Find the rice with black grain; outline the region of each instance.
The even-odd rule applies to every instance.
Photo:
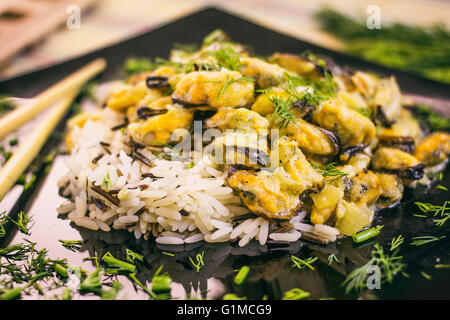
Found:
[[[96,118],[90,117],[82,127],[74,127],[70,136],[72,147],[66,161],[69,171],[57,182],[63,196],[70,197],[70,201],[64,203],[56,210],[60,214],[65,214],[78,226],[94,230],[125,229],[134,233],[136,238],[156,238],[156,242],[162,244],[181,244],[201,241],[214,242],[238,241],[239,246],[246,246],[253,238],[263,246],[268,240],[292,242],[298,240],[304,231],[315,232],[331,240],[335,235],[334,228],[314,226],[301,222],[306,215],[303,211],[284,225],[291,224],[290,230],[283,232],[276,232],[269,221],[261,217],[249,215],[248,209],[241,204],[241,200],[226,183],[223,172],[217,170],[206,155],[197,163],[193,165],[180,161],[170,161],[152,153],[148,147],[139,149],[140,159],[131,156],[132,148],[124,143],[125,139],[123,131],[111,129],[123,122],[123,116],[107,109],[98,112]],[[143,161],[141,156],[152,162]]]

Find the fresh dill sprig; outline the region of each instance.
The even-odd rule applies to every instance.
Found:
[[[445,238],[445,236],[438,237],[432,236],[420,236],[418,237],[413,237],[412,240],[415,240],[409,244],[411,245],[418,246],[419,246],[433,242],[438,241],[441,239]]]
[[[446,213],[444,214],[443,214],[441,219],[436,219],[432,221],[437,225],[435,226],[442,227],[450,218],[450,213]]]
[[[202,53],[202,56],[211,56],[215,58],[219,67],[234,71],[241,71],[241,62],[239,53],[234,50],[231,46],[226,46],[216,51],[206,51]]]
[[[336,255],[334,254],[330,254],[328,257],[328,265],[330,265],[334,262],[332,261],[336,261],[336,263],[339,263],[340,262]]]
[[[292,107],[292,102],[291,98],[286,98],[276,95],[269,98],[274,107],[274,112],[271,116],[270,120],[280,129],[285,128],[291,123],[296,123],[296,117],[294,111]]]
[[[325,72],[324,77],[313,81],[305,78],[284,73],[284,77],[286,80],[284,87],[284,91],[290,95],[296,101],[304,100],[308,105],[312,105],[316,106],[320,104],[320,102],[327,100],[336,96],[336,85],[332,76],[329,72]],[[299,93],[299,87],[308,87]],[[310,89],[313,89],[311,94]]]
[[[403,257],[397,255],[398,250],[395,250],[391,255],[385,254],[383,248],[377,243],[372,251],[371,259],[364,265],[354,270],[348,275],[343,283],[346,293],[348,293],[353,290],[360,290],[366,287],[366,281],[368,276],[368,272],[372,266],[379,266],[381,273],[381,281],[391,283],[396,275],[402,271],[407,266],[402,261]]]
[[[82,244],[82,241],[80,240],[58,240],[62,245],[64,247],[69,250],[74,251],[76,251],[80,249]]]
[[[15,220],[8,216],[8,218],[12,223],[16,225],[19,230],[20,231],[25,234],[29,234],[29,224],[32,220],[32,216],[29,216],[28,213],[23,212],[25,211],[20,211],[18,214],[17,220]]]
[[[348,53],[364,57],[366,59],[392,67],[408,71],[441,81],[450,82],[449,70],[450,60],[449,53],[450,32],[444,25],[436,25],[428,27],[407,25],[399,23],[383,24],[383,28],[368,30],[365,19],[357,19],[332,9],[327,8],[319,11],[315,16],[322,28],[344,41],[345,49]]]
[[[196,259],[196,263],[190,256],[189,259],[191,263],[196,269],[197,273],[199,273],[201,268],[204,266],[204,262],[203,258],[204,256],[204,251],[202,251],[202,253],[197,254],[195,258]]]
[[[293,266],[295,266],[300,269],[303,269],[305,266],[313,271],[315,271],[315,268],[311,265],[319,258],[315,257],[310,257],[304,260],[297,257],[298,256],[292,255],[291,254],[291,259],[294,264]]]
[[[399,237],[394,237],[391,242],[390,247],[390,251],[393,251],[401,245],[404,241],[404,239],[402,235],[397,236]]]
[[[314,163],[311,162],[312,167],[320,174],[324,177],[330,177],[333,179],[328,179],[330,183],[332,183],[348,175],[348,173],[346,173],[340,170],[335,167],[335,162],[330,163],[322,167],[319,166]]]
[[[418,202],[414,202],[419,208],[419,209],[425,213],[433,213],[434,215],[435,216],[439,214],[442,215],[446,210],[450,210],[450,201],[445,201],[443,205],[441,206],[435,205],[428,203]]]
[[[428,203],[418,202],[414,202],[419,208],[421,211],[427,214],[433,214],[433,216],[437,216],[439,215],[441,219],[434,219],[433,221],[436,225],[437,226],[442,227],[450,218],[450,201],[445,201],[443,205],[441,206],[435,205]],[[413,216],[425,217],[427,216],[424,216],[415,215]]]

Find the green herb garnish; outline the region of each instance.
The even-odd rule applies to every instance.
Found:
[[[335,167],[335,162],[330,163],[322,167],[319,166],[314,163],[311,162],[312,167],[320,174],[324,177],[330,177],[333,179],[328,179],[330,184],[331,183],[332,183],[348,175],[348,174],[340,170]]]
[[[315,268],[311,265],[319,258],[315,257],[310,257],[304,260],[301,259],[294,255],[291,255],[291,259],[294,264],[293,266],[295,266],[300,269],[303,269],[305,266],[313,271],[315,271]]]
[[[391,242],[390,249],[390,251],[392,251],[399,247],[404,241],[404,239],[402,235],[397,236],[399,237],[394,237]]]
[[[80,249],[82,244],[82,241],[80,240],[58,240],[62,245],[64,247],[69,250],[74,251],[76,251]]]
[[[332,261],[336,261],[336,263],[339,263],[340,262],[336,255],[334,254],[330,254],[328,257],[328,265],[330,265],[334,262]]]
[[[352,237],[354,242],[357,243],[363,242],[368,240],[374,237],[379,234],[380,230],[385,226],[381,226],[379,227],[373,227],[360,232],[353,235]]]
[[[445,238],[445,236],[438,237],[432,236],[420,236],[418,237],[413,237],[412,240],[415,240],[409,245],[419,246],[433,242],[438,241],[441,239]]]
[[[310,297],[310,293],[298,288],[294,288],[284,293],[282,300],[301,300],[306,299]]]
[[[348,293],[353,290],[359,290],[366,287],[366,280],[368,276],[368,272],[372,266],[379,266],[381,273],[381,281],[391,283],[396,275],[402,271],[407,266],[402,262],[403,256],[397,256],[398,249],[396,250],[390,255],[385,254],[383,248],[379,244],[375,244],[374,248],[372,251],[372,257],[367,263],[351,272],[346,278],[343,284],[346,288],[345,291]]]
[[[234,279],[234,283],[238,285],[242,285],[246,278],[250,270],[251,269],[247,266],[243,266],[236,275]]]
[[[203,258],[204,254],[204,252],[203,250],[201,254],[197,254],[195,258],[196,259],[196,263],[190,256],[189,259],[192,264],[196,269],[197,273],[199,273],[200,269],[204,266],[204,262]]]
[[[346,51],[351,54],[361,56],[368,60],[373,61],[387,66],[404,70],[440,81],[450,83],[450,59],[449,53],[450,33],[444,25],[435,25],[430,27],[416,26],[411,26],[404,24],[396,23],[389,25],[383,24],[381,29],[368,30],[365,18],[357,19],[329,8],[318,11],[316,17],[322,28],[344,41]]]
[[[280,129],[285,128],[291,123],[296,123],[296,117],[294,111],[292,107],[292,101],[290,98],[286,98],[276,95],[269,98],[274,107],[274,112],[269,119]]]

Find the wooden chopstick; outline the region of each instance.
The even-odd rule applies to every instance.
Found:
[[[106,66],[106,61],[103,59],[97,59],[92,62],[70,76],[64,79],[59,83],[48,89],[35,98],[40,100],[30,105],[36,106],[42,110],[46,108],[49,103],[59,97],[61,98],[56,102],[48,113],[44,118],[32,131],[20,145],[9,160],[4,165],[0,170],[0,202],[6,194],[40,151],[50,135],[70,106],[85,82],[103,70]],[[17,127],[17,123],[26,123],[16,115],[24,113],[17,113],[9,119],[16,122],[8,128]],[[40,113],[30,109],[27,105],[18,109],[26,109],[35,114]],[[2,129],[0,120],[0,130]]]
[[[0,119],[0,139],[16,129],[33,118],[47,108],[60,97],[73,91],[78,88],[78,89],[91,78],[103,71],[106,66],[106,61],[102,58],[98,58],[82,68],[62,80],[33,98],[31,102],[10,112]]]
[[[42,147],[55,127],[72,103],[79,90],[75,90],[59,100],[39,124],[21,144],[11,157],[0,170],[0,202],[6,194],[15,183],[19,177],[31,163]]]

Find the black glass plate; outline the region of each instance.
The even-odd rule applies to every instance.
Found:
[[[351,239],[343,239],[326,246],[300,241],[290,244],[278,244],[272,243],[262,246],[254,242],[241,249],[235,244],[210,244],[202,243],[180,246],[157,245],[153,241],[135,240],[130,233],[116,231],[108,233],[80,229],[58,216],[55,209],[65,200],[59,196],[56,182],[65,170],[63,157],[58,155],[51,166],[45,165],[43,159],[52,146],[60,142],[64,126],[63,122],[48,142],[35,163],[38,175],[37,183],[27,191],[16,190],[10,215],[15,216],[19,210],[26,210],[32,214],[34,223],[29,237],[11,230],[2,241],[1,246],[26,238],[37,243],[39,248],[48,248],[50,257],[67,258],[70,264],[79,264],[88,269],[82,259],[91,256],[101,256],[108,251],[119,258],[124,256],[126,247],[144,255],[145,263],[140,266],[138,276],[141,281],[149,280],[161,264],[175,282],[172,291],[175,298],[185,298],[187,293],[196,293],[212,298],[221,298],[223,294],[232,292],[251,299],[260,299],[265,295],[270,299],[280,299],[285,291],[294,288],[300,288],[310,292],[313,299],[325,298],[350,299],[359,297],[385,299],[449,299],[450,269],[435,269],[435,264],[450,264],[450,243],[448,225],[438,228],[431,219],[418,218],[412,214],[420,213],[414,201],[430,202],[439,205],[448,199],[448,193],[434,188],[429,191],[417,190],[405,193],[403,205],[377,213],[376,222],[385,226],[376,240],[387,248],[389,243],[394,236],[402,235],[405,239],[401,252],[407,265],[406,271],[409,276],[397,275],[392,284],[382,284],[381,289],[345,294],[342,283],[349,272],[369,259],[374,242],[356,246]],[[200,43],[204,36],[216,28],[224,29],[234,41],[250,45],[258,55],[267,55],[276,51],[298,53],[307,50],[332,57],[337,63],[388,75],[395,75],[403,92],[434,101],[436,108],[449,117],[450,86],[377,65],[304,42],[265,28],[215,8],[209,8],[114,45],[62,63],[0,82],[0,92],[22,97],[31,97],[97,57],[105,57],[109,66],[98,80],[105,81],[123,77],[122,70],[123,62],[129,57],[167,57],[174,43]],[[292,266],[291,254],[303,257],[317,256],[319,260],[314,263],[315,270],[299,269]],[[426,235],[448,236],[441,240],[418,247],[410,245],[413,237]],[[232,283],[236,270],[247,264],[251,271],[244,285],[239,287]],[[73,240],[84,240],[80,252],[68,251],[58,243],[58,239]],[[205,265],[198,273],[188,259],[204,252]],[[136,291],[132,285],[127,284],[124,298],[147,299],[147,295]],[[450,188],[449,173],[445,172],[441,185]],[[328,256],[332,252],[340,261],[328,265]]]

